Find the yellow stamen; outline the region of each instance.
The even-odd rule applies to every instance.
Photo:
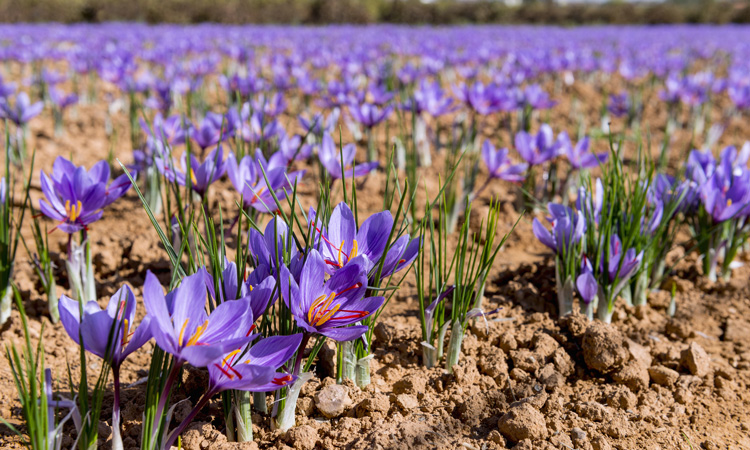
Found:
[[[732,206],[732,199],[728,199],[727,202],[727,206],[729,206],[727,207]]]
[[[178,339],[178,344],[182,346],[184,333],[185,332],[189,319],[189,318],[185,320],[181,329]]]
[[[196,344],[206,329],[208,324],[208,320],[206,320],[202,325],[198,327],[193,335],[188,341],[186,345],[187,346],[191,346]]]
[[[354,242],[353,243],[352,250],[350,256],[350,258],[354,258],[357,256],[358,252],[358,243],[356,239],[352,241]]]
[[[344,243],[343,239],[338,249],[338,263],[339,267],[341,267],[343,266],[342,261],[342,251]]]
[[[314,325],[315,326],[320,326],[332,318],[332,317],[339,309],[341,305],[337,303],[331,310],[324,314],[318,319]]]
[[[313,322],[313,314],[315,311],[318,305],[320,305],[324,300],[325,302],[325,295],[322,295],[315,299],[314,301],[309,309],[308,314],[308,322],[311,323]]]
[[[194,170],[191,167],[190,172],[191,180],[193,185],[196,185],[197,183],[197,181]]]

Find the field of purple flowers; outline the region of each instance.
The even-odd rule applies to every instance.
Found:
[[[549,27],[330,27],[150,26],[115,23],[99,25],[0,25],[0,114],[5,158],[0,193],[0,332],[7,362],[0,369],[0,445],[41,449],[372,448],[565,449],[750,448],[750,268],[750,141],[750,28],[735,26],[553,28]]]

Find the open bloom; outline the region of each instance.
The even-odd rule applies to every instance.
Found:
[[[248,231],[248,246],[252,263],[255,268],[255,276],[261,279],[270,274],[276,275],[285,261],[284,255],[289,254],[290,260],[287,267],[298,280],[304,260],[304,254],[300,252],[291,236],[289,228],[285,222],[278,217],[274,217],[265,227],[263,234],[252,228]]]
[[[326,272],[332,274],[343,267],[351,260],[361,255],[365,256],[368,270],[374,262],[379,260],[385,249],[389,235],[393,226],[393,219],[389,211],[383,211],[372,215],[366,219],[358,229],[353,213],[347,204],[342,202],[335,207],[326,226],[315,222],[316,216],[315,210],[311,208],[308,218],[310,225],[316,229],[316,246],[326,266]]]
[[[747,208],[750,203],[750,172],[746,171],[738,175],[726,172],[732,169],[720,166],[700,189],[700,198],[706,211],[708,212],[716,223],[720,223],[733,218],[739,215],[747,213]]]
[[[104,208],[122,196],[132,186],[126,173],[122,175],[109,184],[110,172],[109,166],[105,161],[101,161],[96,164],[88,171],[82,166],[76,166],[68,160],[59,156],[54,163],[51,177],[44,172],[40,172],[41,187],[46,199],[41,199],[39,204],[41,212],[48,217],[60,223],[55,227],[69,234],[85,229],[92,223],[102,218]]]
[[[572,167],[577,170],[596,167],[607,161],[609,155],[605,153],[596,154],[590,151],[589,147],[590,143],[589,138],[585,137],[573,145],[567,133],[564,131],[559,134],[557,141],[559,152],[566,155]]]
[[[515,139],[516,149],[525,161],[532,166],[541,164],[554,158],[557,154],[557,147],[554,138],[554,134],[550,125],[544,124],[536,136],[533,136],[523,130],[516,134]]]
[[[609,250],[609,259],[604,251],[601,260],[601,272],[607,274],[610,281],[620,280],[620,285],[625,280],[629,279],[635,272],[639,266],[643,256],[643,251],[637,254],[635,249],[631,248],[623,253],[622,243],[619,237],[613,234],[610,239]]]
[[[218,180],[223,176],[226,169],[225,163],[223,159],[223,148],[220,146],[211,151],[202,163],[198,159],[194,154],[190,153],[190,168],[188,171],[187,162],[187,152],[182,154],[181,165],[181,171],[176,170],[174,160],[171,158],[155,157],[155,161],[158,169],[168,180],[184,186],[186,182],[186,173],[189,172],[190,176],[192,189],[202,197],[204,196],[211,184]]]
[[[326,282],[325,277],[326,265],[318,251],[313,249],[309,254],[301,273],[299,286],[285,266],[281,272],[281,294],[292,313],[298,326],[307,332],[321,334],[337,341],[350,341],[358,338],[368,330],[367,325],[352,325],[371,315],[383,305],[385,299],[381,297],[363,298],[367,285],[367,270],[363,255],[357,258],[338,271]]]
[[[489,140],[486,140],[482,147],[482,157],[488,169],[491,178],[497,178],[513,182],[522,182],[525,178],[525,172],[529,165],[524,163],[517,164],[513,164],[508,156],[508,149],[504,148],[497,150]]]
[[[140,125],[143,131],[151,138],[159,142],[163,142],[171,146],[175,146],[185,142],[185,129],[190,125],[184,122],[182,117],[178,115],[164,118],[161,113],[157,113],[154,118],[153,123],[150,125],[140,118]]]
[[[422,78],[417,88],[415,88],[412,99],[405,101],[401,108],[405,110],[412,110],[419,115],[426,113],[433,117],[438,117],[451,112],[455,109],[453,106],[453,100],[445,95],[438,82],[431,83]]]
[[[293,383],[296,377],[286,372],[278,373],[277,370],[288,361],[295,354],[302,340],[302,333],[288,336],[272,336],[255,343],[249,350],[236,349],[223,355],[220,359],[208,366],[210,391],[219,392],[229,389],[256,392],[267,392],[276,390]]]
[[[177,288],[165,296],[161,286],[156,278],[151,272],[147,273],[143,293],[144,303],[148,313],[151,317],[151,330],[158,345],[166,352],[172,354],[178,363],[188,362],[195,367],[204,367],[216,361],[226,353],[249,343],[255,336],[251,334],[253,327],[253,318],[248,300],[230,300],[222,302],[210,314],[206,314],[207,292],[205,284],[205,269],[201,269],[198,273],[185,277]]]
[[[319,150],[319,157],[321,164],[333,179],[338,179],[342,178],[342,173],[347,178],[352,176],[357,177],[363,176],[371,172],[377,168],[379,164],[377,161],[359,164],[352,168],[356,153],[356,146],[353,144],[348,144],[342,147],[340,152],[338,146],[335,145],[333,139],[329,134],[325,134],[322,139]],[[343,161],[343,171],[342,168],[342,159]]]
[[[573,245],[577,244],[581,239],[585,231],[585,223],[583,215],[580,211],[575,211],[568,207],[559,204],[549,203],[548,208],[551,215],[548,219],[552,224],[552,232],[546,229],[536,217],[533,222],[533,232],[537,239],[552,250],[559,255],[564,253]]]
[[[230,152],[226,162],[227,174],[235,189],[243,195],[244,205],[252,207],[260,212],[271,212],[276,210],[276,204],[273,197],[272,192],[276,194],[277,198],[284,198],[286,194],[285,188],[290,188],[285,167],[268,168],[265,178],[257,165],[257,160],[248,155],[244,156],[238,163],[234,154]]]
[[[192,126],[189,131],[190,137],[204,150],[211,146],[216,145],[222,140],[225,140],[234,135],[235,130],[233,121],[223,115],[215,113],[208,112],[198,127]]]
[[[352,102],[349,106],[350,115],[358,122],[368,128],[372,128],[385,120],[390,115],[393,110],[393,106],[380,107],[376,104],[365,102],[360,103]]]
[[[71,339],[80,345],[80,339],[83,339],[83,345],[86,350],[107,361],[114,367],[119,367],[127,356],[144,345],[151,337],[151,317],[147,315],[142,321],[138,327],[134,327],[136,300],[130,287],[124,285],[110,299],[106,309],[102,311],[96,301],[88,301],[83,308],[83,318],[80,314],[80,302],[63,295],[60,299],[60,320]]]
[[[0,98],[0,118],[5,118],[13,122],[18,126],[22,126],[41,113],[43,108],[43,102],[39,101],[32,104],[27,93],[21,92],[16,96],[15,105],[11,106],[7,99],[8,98]]]

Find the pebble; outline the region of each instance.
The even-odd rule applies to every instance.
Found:
[[[322,415],[327,418],[334,418],[344,413],[352,403],[349,394],[349,388],[343,385],[334,384],[324,387],[315,394],[315,405]]]
[[[679,377],[679,373],[676,371],[660,365],[648,368],[648,372],[652,381],[657,384],[663,386],[672,386],[677,381]]]

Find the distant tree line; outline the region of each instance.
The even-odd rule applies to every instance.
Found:
[[[418,0],[0,0],[0,22],[65,22],[134,21],[152,23],[270,23],[305,24],[350,23],[465,24],[474,23],[579,25],[584,24],[654,24],[677,23],[750,23],[750,2],[736,2],[704,0],[680,0],[664,3],[637,3],[615,2],[599,4],[581,4],[559,5],[548,0],[525,0],[518,6],[506,6],[503,2],[486,0],[469,1],[438,0],[431,3],[423,3]]]

